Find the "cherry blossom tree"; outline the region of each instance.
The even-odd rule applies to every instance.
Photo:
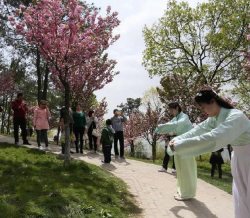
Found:
[[[2,96],[10,94],[11,91],[12,93],[15,87],[15,84],[14,77],[13,73],[8,71],[4,71],[0,73],[0,96]]]
[[[28,43],[37,46],[41,54],[49,65],[53,80],[58,87],[63,88],[64,94],[64,99],[66,111],[64,119],[65,125],[65,164],[69,163],[70,159],[69,136],[69,109],[71,96],[74,91],[79,92],[79,89],[83,91],[91,88],[92,91],[102,88],[105,84],[112,81],[113,77],[118,73],[113,71],[116,61],[108,59],[108,55],[105,51],[119,38],[119,35],[114,35],[113,31],[119,24],[116,11],[112,13],[110,7],[107,8],[105,17],[98,15],[99,10],[93,6],[89,6],[85,2],[81,2],[77,0],[70,0],[66,1],[58,0],[42,0],[26,8],[22,4],[17,12],[17,16],[21,17],[21,21],[14,17],[9,17],[9,21],[15,28],[17,32],[25,37]]]
[[[156,158],[157,145],[157,142],[160,138],[160,136],[154,133],[157,126],[161,123],[163,118],[164,118],[164,113],[163,113],[161,108],[157,108],[153,109],[153,108],[149,102],[146,109],[146,112],[136,111],[133,112],[130,116],[130,118],[125,126],[125,138],[131,143],[133,143],[136,138],[140,137],[146,140],[152,148],[152,158],[154,162]]]
[[[10,126],[11,108],[9,102],[11,102],[14,95],[15,89],[14,73],[10,71],[2,66],[2,69],[5,69],[1,72],[0,73],[0,106],[2,106],[1,109],[1,130],[0,128],[1,133],[4,133],[6,129],[8,134],[10,131]]]
[[[136,138],[140,137],[146,140],[152,148],[152,158],[154,162],[156,158],[157,142],[160,138],[160,136],[154,133],[157,126],[162,123],[165,118],[165,113],[161,103],[156,88],[151,88],[147,91],[146,91],[142,99],[142,106],[139,110],[135,110],[131,113],[127,122],[125,126],[125,137],[131,144]]]
[[[124,132],[125,139],[126,141],[130,146],[131,152],[131,156],[134,156],[135,152],[135,147],[134,142],[136,138],[140,137],[142,132],[141,131],[141,124],[142,124],[141,120],[142,116],[140,112],[138,110],[134,110],[129,114],[129,118],[127,121],[125,125]]]
[[[200,122],[207,118],[204,113],[201,112],[195,103],[194,98],[197,92],[198,89],[202,87],[202,83],[194,83],[192,78],[188,77],[189,76],[178,75],[174,73],[173,74],[163,77],[160,82],[161,86],[157,87],[158,94],[159,92],[159,97],[162,102],[166,108],[170,102],[178,102],[181,106],[183,110],[189,117],[191,121],[191,122],[196,123]],[[218,86],[214,86],[215,89],[218,90]]]

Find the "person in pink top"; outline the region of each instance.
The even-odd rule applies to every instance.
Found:
[[[49,128],[49,120],[51,116],[50,112],[47,106],[47,102],[45,100],[41,100],[38,107],[34,110],[34,116],[33,121],[34,129],[36,130],[37,136],[37,143],[39,148],[41,149],[41,140],[43,139],[45,143],[46,149],[48,146],[48,139],[47,132]]]

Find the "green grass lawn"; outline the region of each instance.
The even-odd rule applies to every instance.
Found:
[[[213,178],[211,178],[210,174],[211,170],[211,166],[209,162],[210,155],[208,154],[204,154],[206,155],[202,155],[202,157],[201,161],[199,157],[196,158],[197,162],[197,170],[198,178],[199,178],[223,190],[227,192],[228,193],[232,194],[232,178],[231,173],[230,164],[228,163],[223,164],[222,171],[223,169],[223,178],[221,179],[218,178],[218,171],[215,172],[215,177]],[[129,158],[141,161],[158,165],[162,165],[162,159],[157,159],[154,164],[152,161],[153,160],[142,159],[129,157]],[[172,159],[169,164],[169,166],[172,166]]]
[[[208,154],[204,154],[206,155],[202,155],[202,160],[198,159],[200,158],[195,158],[197,159],[198,177],[203,180],[225,191],[231,194],[232,194],[232,181],[233,179],[231,175],[231,168],[229,163],[226,163],[222,165],[222,170],[223,172],[222,179],[219,179],[218,176],[218,171],[215,172],[215,177],[213,178],[211,178],[210,174],[211,169],[211,165],[209,162],[210,155]]]
[[[46,153],[38,150],[19,147],[4,143],[0,143],[0,218],[57,218],[104,217],[125,217],[136,216],[141,212],[135,203],[125,184],[120,180],[98,167],[79,161],[73,161],[68,169],[64,169],[62,160],[57,159],[56,155]]]

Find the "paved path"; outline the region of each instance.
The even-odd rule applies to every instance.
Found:
[[[171,218],[233,218],[233,211],[232,196],[221,190],[199,179],[198,180],[198,186],[196,198],[190,201],[182,202],[175,201],[173,197],[176,192],[176,179],[173,175],[166,173],[159,173],[156,171],[160,168],[155,165],[133,160],[128,160],[124,161],[120,160],[113,160],[112,164],[108,166],[101,163],[102,155],[86,153],[82,156],[76,154],[72,156],[75,158],[93,164],[97,165],[111,172],[116,176],[120,178],[127,183],[130,191],[135,197],[139,205],[143,209],[143,213],[142,217],[149,218],[162,218],[166,217]],[[13,142],[12,139],[0,135],[0,142]],[[52,146],[51,151],[55,153],[59,153],[59,146]]]

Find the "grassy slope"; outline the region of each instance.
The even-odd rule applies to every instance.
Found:
[[[208,154],[204,155],[202,155],[202,159],[200,162],[199,158],[197,158],[198,176],[198,177],[211,184],[231,194],[232,194],[232,180],[230,164],[228,163],[223,164],[222,168],[223,174],[222,179],[219,179],[218,176],[218,171],[215,172],[215,177],[213,178],[211,178],[210,174],[211,168],[211,164],[209,163],[209,159],[210,155]]]
[[[51,154],[46,154],[42,151],[17,147],[11,145],[0,143],[0,217],[8,218],[37,217],[50,217],[57,218],[70,217],[74,218],[81,217],[111,217],[127,217],[131,214],[139,214],[140,210],[135,204],[133,199],[128,192],[125,184],[120,180],[108,173],[95,166],[78,161],[72,161],[71,166],[67,170],[63,168],[62,160],[57,159],[55,155]]]
[[[208,154],[204,155],[202,155],[202,160],[198,159],[200,158],[196,158],[197,160],[197,166],[198,178],[199,178],[231,194],[232,192],[232,179],[230,165],[229,163],[225,163],[222,168],[223,172],[223,178],[221,179],[218,178],[218,171],[215,172],[215,177],[212,179],[210,175],[211,167],[209,160],[210,155]],[[152,160],[141,159],[135,158],[129,158],[133,159],[149,163],[153,163]],[[157,159],[154,164],[158,165],[162,165],[162,161],[161,159]],[[170,161],[169,166],[170,167],[172,167],[172,161]]]

